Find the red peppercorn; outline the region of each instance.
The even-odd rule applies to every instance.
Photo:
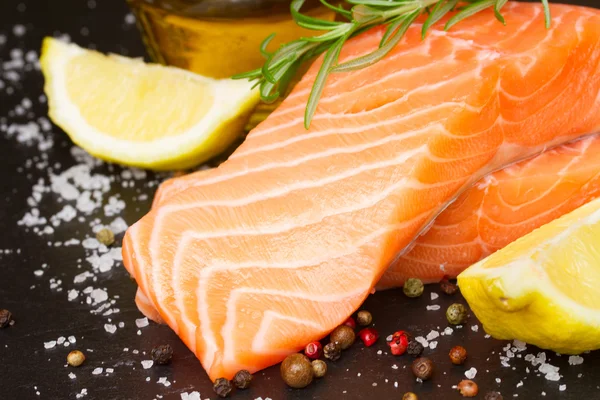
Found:
[[[309,343],[305,348],[305,354],[308,358],[313,359],[317,359],[321,357],[322,353],[322,346],[320,342],[316,341]]]
[[[358,332],[358,335],[365,345],[365,346],[369,347],[371,346],[378,340],[379,336],[378,332],[375,329],[371,328],[365,328]]]
[[[354,319],[355,318],[350,317],[342,324],[351,327],[353,329],[357,328],[356,327],[356,323]]]
[[[405,353],[407,349],[409,341],[408,338],[408,334],[404,331],[397,331],[392,335],[392,339],[388,344],[393,355],[401,355]]]

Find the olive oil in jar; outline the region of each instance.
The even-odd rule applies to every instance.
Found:
[[[289,9],[290,0],[127,0],[137,19],[147,50],[154,61],[190,70],[199,74],[216,78],[224,78],[260,67],[265,61],[259,50],[260,45],[264,39],[272,33],[277,33],[266,50],[273,51],[282,44],[303,36],[311,36],[317,33],[300,27],[292,20]],[[300,11],[317,18],[334,20],[334,13],[320,4],[319,0],[308,0]]]

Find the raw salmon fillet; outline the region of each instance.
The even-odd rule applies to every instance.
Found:
[[[520,237],[600,196],[600,135],[594,136],[549,150],[537,156],[489,175],[464,193],[438,216],[430,229],[423,235],[418,237],[410,251],[393,262],[376,286],[378,290],[402,286],[407,278],[416,277],[426,282],[437,282],[445,276],[455,277],[469,266]],[[185,187],[176,182],[180,180],[188,186],[202,179],[203,173],[198,173],[191,179],[178,178],[166,181],[157,192],[157,204],[164,200],[165,195],[172,195]]]
[[[522,236],[600,196],[600,136],[595,136],[550,150],[534,158],[506,168],[485,178],[461,196],[437,217],[431,229],[417,239],[413,248],[391,265],[377,285],[377,290],[402,286],[407,278],[417,277],[426,282],[438,282],[445,276],[454,277],[471,265]]]
[[[253,131],[229,159],[218,168],[204,173],[202,182],[167,198],[127,231],[123,250],[125,266],[139,284],[138,303],[149,316],[166,322],[195,353],[211,378],[231,377],[240,369],[256,370],[275,364],[310,341],[324,337],[360,306],[393,260],[460,192],[490,172],[554,146],[600,130],[600,11],[572,6],[552,6],[553,28],[545,30],[541,5],[512,2],[504,10],[507,26],[497,23],[491,11],[476,15],[445,33],[438,24],[422,42],[419,23],[414,25],[400,44],[381,61],[365,69],[330,76],[309,131],[303,128],[303,111],[319,65],[317,61],[280,107]],[[377,47],[385,30],[379,27],[350,40],[343,48],[341,61],[367,53]]]

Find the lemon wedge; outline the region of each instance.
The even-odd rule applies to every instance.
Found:
[[[252,89],[252,83],[244,80],[212,79],[175,68],[145,63],[140,60],[114,55],[108,56],[51,38],[44,38],[40,65],[46,80],[44,89],[48,99],[50,119],[67,133],[74,142],[98,158],[127,165],[158,170],[187,168],[201,163],[223,151],[242,133],[243,128],[259,99],[258,91]]]
[[[472,266],[459,275],[458,283],[462,293],[487,332],[497,339],[518,339],[545,349],[567,354],[575,354],[600,348],[600,199],[597,199],[534,231]]]

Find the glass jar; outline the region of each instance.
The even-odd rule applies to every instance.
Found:
[[[259,50],[260,43],[273,32],[277,34],[268,47],[269,52],[277,49],[280,44],[305,36],[311,36],[317,33],[297,26],[291,17],[289,9],[290,0],[127,0],[137,19],[148,53],[154,61],[187,69],[200,74],[216,78],[224,78],[260,67],[265,61]],[[301,11],[312,16],[333,20],[334,13],[320,4],[319,0],[308,0]]]

